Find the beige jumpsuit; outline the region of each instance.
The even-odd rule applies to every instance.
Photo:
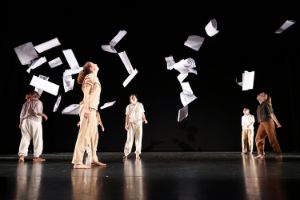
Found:
[[[142,103],[138,102],[135,104],[129,104],[126,108],[126,115],[128,115],[129,119],[129,127],[127,133],[127,138],[126,143],[124,149],[124,155],[127,156],[130,154],[132,147],[134,139],[135,141],[135,145],[136,151],[134,152],[138,155],[141,154],[142,143],[143,129],[143,122],[142,118],[144,111],[145,113],[144,108]]]
[[[89,98],[83,100],[80,104],[80,127],[74,151],[72,163],[75,164],[83,164],[83,156],[86,149],[88,154],[91,159],[91,162],[98,162],[97,152],[98,138],[98,128],[97,109],[100,101],[101,85],[98,78],[96,74],[92,74],[87,75],[84,80],[82,85],[82,89],[83,93],[89,93]],[[87,119],[84,116],[84,102],[87,102],[90,113]]]

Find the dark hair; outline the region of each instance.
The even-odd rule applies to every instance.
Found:
[[[138,101],[138,96],[135,94],[131,94],[129,97],[129,102],[132,96],[135,96]]]

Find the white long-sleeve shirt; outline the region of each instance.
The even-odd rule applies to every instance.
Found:
[[[255,120],[254,116],[250,114],[246,115],[243,115],[242,117],[241,124],[243,129],[252,129],[254,128],[254,124]]]

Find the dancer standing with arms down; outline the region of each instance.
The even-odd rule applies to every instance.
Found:
[[[135,141],[135,145],[136,151],[135,149],[136,158],[139,159],[140,157],[142,145],[143,127],[143,121],[146,125],[148,122],[144,113],[145,112],[144,107],[142,103],[138,102],[137,96],[135,94],[131,94],[129,100],[130,98],[130,103],[126,108],[125,128],[127,132],[127,138],[126,143],[124,149],[124,154],[123,158],[126,159],[127,157],[131,152],[133,141]]]
[[[251,154],[252,154],[253,150],[254,136],[254,125],[255,119],[253,115],[251,113],[250,115],[250,110],[248,108],[244,108],[243,110],[243,114],[244,114],[241,119],[242,129],[242,153],[247,153],[247,149],[248,149]],[[248,148],[246,147],[250,147]]]
[[[98,128],[97,111],[100,100],[101,86],[100,82],[97,76],[99,70],[98,65],[91,62],[86,62],[78,76],[77,79],[78,84],[82,84],[83,99],[80,103],[80,127],[74,151],[72,163],[74,164],[73,168],[78,169],[86,169],[92,167],[83,163],[84,152],[86,151],[91,158],[91,164],[98,166],[105,166],[107,165],[99,161],[97,156],[98,134]]]
[[[277,125],[277,129],[281,127],[281,125],[277,119],[273,111],[271,100],[271,97],[266,94],[268,93],[263,92],[259,94],[258,93],[257,98],[259,104],[257,108],[257,117],[259,124],[255,140],[258,154],[256,157],[258,159],[264,159],[265,154],[264,150],[265,144],[265,138],[268,137],[270,144],[272,147],[277,156],[281,156],[281,151],[280,146],[277,139],[275,127],[275,123]]]

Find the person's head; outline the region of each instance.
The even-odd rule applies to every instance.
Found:
[[[41,98],[40,97],[39,93],[35,91],[31,91],[28,95],[29,99],[34,100]]]
[[[97,74],[99,70],[99,69],[98,65],[92,62],[89,61],[85,63],[83,67],[83,70],[79,72],[77,79],[77,83],[80,84],[82,84],[85,77],[87,75],[91,73],[93,73]]]
[[[137,103],[138,99],[137,100],[137,95],[135,94],[131,94],[129,98],[130,102],[130,103],[135,104]]]
[[[244,108],[243,110],[243,114],[248,115],[246,114],[250,114],[250,110],[248,108]]]
[[[263,92],[259,93],[257,96],[257,100],[258,100],[260,104],[267,100],[268,96],[267,93]]]

